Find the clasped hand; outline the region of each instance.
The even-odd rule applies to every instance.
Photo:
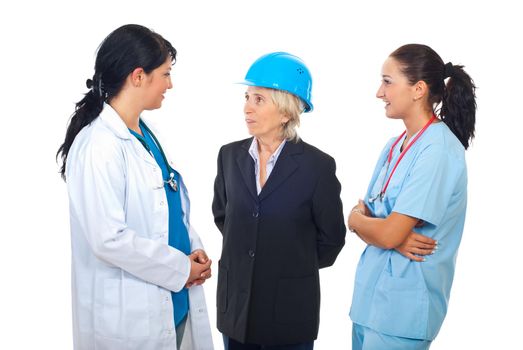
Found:
[[[206,279],[211,278],[211,265],[212,261],[208,257],[204,250],[198,249],[191,253],[188,257],[191,263],[191,267],[190,274],[185,287],[189,288],[195,285],[200,285],[204,283]]]

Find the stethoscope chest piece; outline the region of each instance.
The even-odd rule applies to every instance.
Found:
[[[375,196],[368,199],[370,200],[367,200],[371,203],[373,203],[377,200],[382,201],[384,197],[384,193],[380,193]]]
[[[170,186],[172,190],[176,192],[178,189],[177,181],[174,178],[174,173],[171,172],[170,174],[170,178],[167,180],[163,182],[167,183]]]

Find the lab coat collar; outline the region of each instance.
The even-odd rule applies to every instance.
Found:
[[[153,166],[158,167],[158,165],[152,154],[147,151],[143,146],[130,132],[128,128],[124,122],[115,110],[108,104],[104,102],[104,107],[99,117],[104,124],[119,138],[125,140],[130,140],[137,153],[141,156],[142,159]]]
[[[132,136],[124,122],[115,110],[109,104],[105,103],[103,109],[99,117],[110,130],[118,137],[122,139],[131,139]]]

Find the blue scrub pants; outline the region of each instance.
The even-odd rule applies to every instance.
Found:
[[[353,323],[352,336],[352,350],[381,350],[385,349],[390,350],[428,350],[432,342],[427,340],[404,338],[402,337],[389,336],[375,331],[369,328]]]

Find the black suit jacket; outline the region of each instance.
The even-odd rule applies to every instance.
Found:
[[[223,247],[219,266],[217,294],[217,314],[218,330],[239,342],[268,345],[280,345],[307,342],[316,339],[319,326],[320,295],[319,268],[332,265],[344,244],[346,230],[344,223],[340,194],[341,186],[335,175],[335,162],[333,158],[305,142],[286,142],[271,174],[259,195],[256,190],[254,162],[248,151],[252,142],[252,138],[222,146],[218,158],[218,170],[214,189],[213,212],[216,224],[223,235]]]

